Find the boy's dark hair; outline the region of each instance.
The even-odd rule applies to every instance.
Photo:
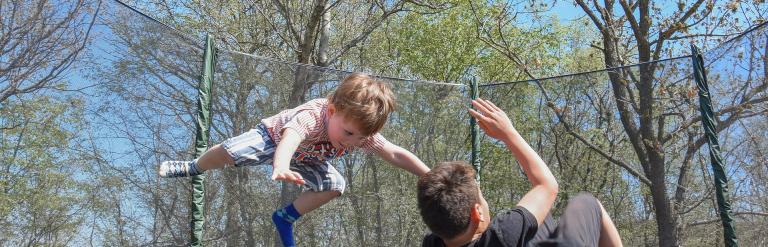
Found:
[[[475,171],[467,162],[461,161],[441,162],[429,172],[420,178],[417,185],[417,196],[418,204],[423,221],[433,233],[444,239],[451,239],[465,231],[469,227],[470,221],[470,215],[473,205],[480,202],[478,185],[475,179]]]

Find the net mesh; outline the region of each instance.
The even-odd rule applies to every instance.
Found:
[[[43,236],[41,243],[116,245],[188,245],[191,190],[188,179],[162,179],[157,176],[157,163],[166,160],[189,160],[193,155],[197,92],[203,61],[203,35],[180,32],[110,0],[93,4],[83,19],[88,20],[99,10],[82,54],[62,75],[62,87],[14,98],[0,104],[2,131],[2,157],[7,195],[22,197],[0,201],[0,219],[9,226],[0,230],[0,245],[23,245],[29,232]],[[686,236],[720,236],[721,229],[707,222],[717,217],[707,147],[699,117],[698,103],[689,56],[624,67],[522,82],[481,82],[480,95],[507,111],[519,131],[547,163],[559,181],[561,194],[554,208],[557,215],[568,198],[583,190],[597,194],[618,225],[625,243],[647,242],[657,230],[648,185],[652,168],[662,169],[667,193]],[[751,238],[746,243],[764,243],[765,216],[740,212],[767,212],[768,202],[766,193],[768,133],[765,26],[760,26],[704,54],[721,140],[737,221],[737,232]],[[415,194],[416,177],[373,156],[355,153],[333,162],[348,182],[345,194],[303,218],[295,229],[296,238],[305,246],[416,246],[426,231],[418,213]],[[350,71],[285,62],[224,49],[218,49],[212,96],[211,144],[215,144],[252,129],[261,119],[292,107],[297,82],[308,84],[298,102],[327,96]],[[390,141],[411,151],[430,166],[442,161],[470,160],[470,142],[467,86],[381,76],[395,91],[398,107],[381,133]],[[280,204],[280,184],[269,179],[270,166],[225,169],[210,172],[206,181],[204,245],[265,246],[276,243],[274,228],[269,216]],[[530,186],[522,171],[503,145],[481,134],[480,159],[483,194],[494,212],[513,207]],[[633,141],[642,124],[650,124],[665,161],[662,167],[644,167]],[[48,118],[62,122],[61,127],[46,129],[46,133],[20,133],[13,126],[23,122],[42,122]],[[13,143],[36,141],[50,145],[43,156],[30,147],[14,153]],[[32,200],[54,202],[56,207],[39,209],[22,207],[20,201],[32,204]],[[713,245],[722,242],[714,238],[686,239],[686,243]],[[32,193],[19,189],[25,183],[29,191],[43,183],[61,185]],[[645,101],[653,102],[648,120],[641,122]],[[67,230],[50,233],[39,221]],[[46,219],[33,219],[37,209],[49,212]],[[60,113],[61,119],[42,114],[21,115],[26,112]],[[58,102],[59,108],[40,108],[43,102]],[[382,74],[388,72],[365,67],[355,69]],[[33,168],[35,176],[15,176]],[[81,35],[87,26],[78,26]]]

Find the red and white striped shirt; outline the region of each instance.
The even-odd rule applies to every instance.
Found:
[[[287,128],[295,130],[301,137],[302,141],[295,153],[293,158],[299,161],[310,159],[324,161],[340,157],[354,150],[355,147],[347,148],[335,148],[329,140],[326,126],[328,119],[327,113],[329,101],[324,98],[309,101],[295,108],[284,110],[273,116],[266,118],[261,121],[265,126],[274,142],[278,144],[281,139],[283,130]],[[377,133],[362,140],[359,147],[366,153],[375,153],[381,150],[388,141],[381,134]]]

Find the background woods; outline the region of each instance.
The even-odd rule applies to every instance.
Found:
[[[380,75],[395,88],[399,108],[385,128],[385,137],[411,150],[431,166],[442,160],[469,160],[468,86],[473,79],[481,84],[480,96],[498,102],[546,161],[562,185],[555,213],[570,196],[582,191],[594,192],[614,218],[627,246],[708,246],[723,245],[706,140],[703,134],[690,55],[690,43],[702,48],[709,80],[739,240],[743,246],[765,246],[768,221],[768,72],[766,16],[768,7],[760,1],[579,1],[550,3],[546,1],[381,1],[377,0],[295,1],[117,1],[0,0],[0,225],[0,246],[74,245],[188,245],[190,192],[189,179],[159,179],[155,169],[160,160],[192,158],[197,85],[202,70],[203,36],[214,35],[218,49],[214,79],[211,141],[216,143],[252,128],[260,119],[313,98],[326,96],[350,70]],[[295,229],[300,246],[417,246],[426,230],[415,208],[415,178],[371,156],[356,154],[335,163],[349,183],[345,195],[300,221]],[[268,180],[269,166],[211,172],[206,179],[204,245],[273,246],[276,240],[269,213],[295,195],[297,189]],[[494,213],[512,207],[527,189],[522,171],[499,144],[481,136],[482,187]]]

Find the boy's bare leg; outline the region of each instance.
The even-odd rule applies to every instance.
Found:
[[[341,195],[341,193],[337,191],[328,191],[316,192],[308,191],[301,194],[293,203],[299,213],[302,215],[312,211],[329,202],[333,199]]]
[[[161,177],[184,177],[198,175],[203,173],[207,170],[223,168],[227,165],[233,165],[234,161],[227,151],[219,144],[208,150],[195,161],[165,161],[161,163],[158,172]]]
[[[602,205],[598,199],[598,203],[600,206],[602,214],[601,221],[601,225],[600,236],[598,244],[602,247],[617,246],[623,246],[617,229],[615,225],[605,209],[604,209]]]
[[[228,165],[233,165],[234,161],[227,151],[220,145],[222,144],[217,144],[208,150],[196,160],[199,168],[204,171],[223,168]]]

